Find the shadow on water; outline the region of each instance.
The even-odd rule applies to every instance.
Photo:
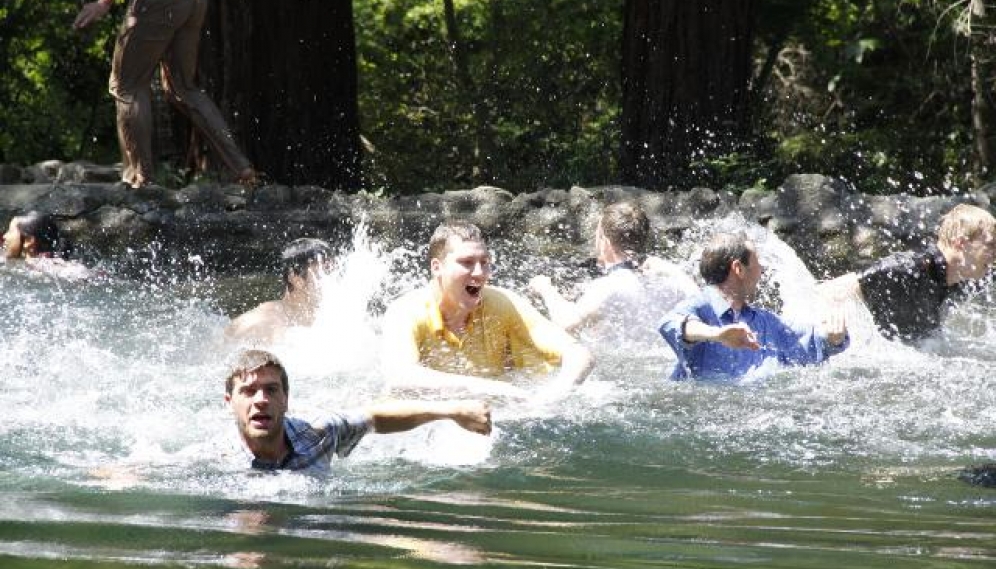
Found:
[[[495,436],[489,441],[441,423],[399,435],[369,437],[324,480],[291,473],[261,475],[227,459],[233,427],[220,393],[228,349],[220,339],[228,313],[267,298],[269,277],[188,283],[114,281],[70,286],[0,266],[4,323],[0,354],[5,374],[0,400],[6,414],[0,436],[0,566],[33,568],[156,565],[246,567],[430,567],[442,565],[596,567],[992,567],[996,562],[996,490],[965,485],[956,478],[963,465],[996,459],[993,310],[984,293],[955,311],[944,334],[915,349],[881,340],[854,307],[855,347],[823,367],[785,370],[734,385],[664,382],[671,361],[666,354],[629,347],[599,348],[600,366],[584,386],[556,409],[498,402]],[[375,359],[384,302],[425,279],[417,247],[386,251],[361,235],[326,286],[327,305],[314,330],[294,332],[280,349],[292,372],[291,411],[306,416],[324,409],[358,406],[383,396]],[[756,226],[753,230],[769,273],[768,301],[804,315],[815,281],[785,245]],[[500,248],[499,284],[520,289],[541,263]],[[565,279],[583,273],[572,260],[544,260],[543,268]],[[691,267],[696,239],[671,255]]]

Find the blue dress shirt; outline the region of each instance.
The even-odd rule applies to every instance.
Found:
[[[784,322],[779,316],[766,310],[745,305],[738,315],[715,286],[708,286],[699,294],[678,305],[667,317],[659,331],[674,351],[678,359],[670,379],[725,379],[738,378],[772,358],[784,365],[805,365],[819,363],[847,348],[849,341],[848,336],[839,346],[833,346],[812,326],[794,326]],[[728,348],[718,342],[707,341],[691,343],[683,341],[683,322],[690,317],[709,325],[719,327],[739,322],[747,325],[755,334],[760,345],[758,350]]]

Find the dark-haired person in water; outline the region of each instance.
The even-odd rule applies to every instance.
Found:
[[[789,323],[776,314],[754,305],[763,269],[754,243],[743,233],[721,233],[713,236],[702,253],[699,272],[707,285],[700,294],[678,305],[667,317],[659,331],[674,351],[678,359],[671,375],[671,379],[737,379],[771,362],[786,366],[818,364],[847,348],[849,341],[845,321],[833,320],[819,327]]]
[[[282,251],[282,279],[285,287],[282,298],[265,302],[234,319],[225,330],[226,339],[241,343],[267,345],[279,341],[291,326],[312,326],[321,301],[321,280],[331,269],[335,254],[329,244],[322,240],[311,238],[301,238],[292,242]]]
[[[22,216],[16,216],[11,219],[3,239],[4,258],[8,265],[20,262],[28,269],[61,278],[73,280],[84,279],[92,275],[82,264],[68,260],[68,248],[52,215],[32,211]]]

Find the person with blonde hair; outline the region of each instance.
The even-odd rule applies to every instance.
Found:
[[[867,306],[877,327],[885,337],[913,343],[928,336],[941,327],[947,308],[964,286],[986,276],[996,257],[996,219],[989,211],[970,204],[959,204],[942,216],[937,231],[937,240],[922,251],[908,251],[896,253],[880,260],[865,270],[846,274],[821,285],[821,294],[835,307],[846,299],[858,299]]]

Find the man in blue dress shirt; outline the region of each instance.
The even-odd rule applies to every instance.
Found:
[[[803,365],[819,363],[844,350],[849,343],[844,321],[835,319],[819,330],[813,326],[794,326],[783,321],[778,315],[750,304],[754,300],[763,270],[754,244],[743,233],[733,234],[724,233],[715,235],[703,252],[700,263],[700,272],[707,285],[700,294],[685,301],[668,314],[659,331],[677,355],[678,360],[671,379],[721,379],[738,378],[771,360],[783,365]]]

